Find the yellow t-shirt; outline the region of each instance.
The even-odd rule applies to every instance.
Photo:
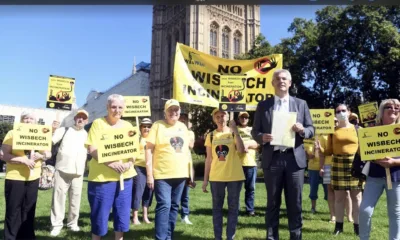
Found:
[[[231,132],[224,133],[213,130],[213,139],[211,144],[210,134],[207,135],[205,146],[207,147],[211,147],[212,153],[212,160],[209,178],[209,181],[225,182],[234,181],[240,181],[245,179],[242,167],[242,160],[238,154],[236,150],[235,139]]]
[[[153,173],[154,179],[189,178],[189,168],[191,160],[189,156],[189,135],[187,127],[182,122],[176,122],[173,126],[168,124],[163,120],[159,120],[153,124],[146,141],[154,145],[153,158]]]
[[[308,160],[308,169],[311,170],[320,170],[320,162],[319,164],[320,158],[314,158]],[[326,148],[327,148],[328,136],[329,135],[318,135],[318,140],[320,141],[321,147],[321,151],[323,154]],[[315,154],[314,151],[314,145],[312,144],[308,144],[305,146],[305,150],[310,154]],[[325,156],[325,160],[324,165],[331,165],[332,160],[332,156],[331,155],[329,156]],[[312,138],[313,143],[315,139],[316,138]]]
[[[41,172],[42,160],[37,160],[32,173],[31,175],[29,167],[24,164],[19,164],[7,163],[6,174],[6,179],[10,180],[31,181],[40,178]],[[13,130],[10,130],[6,135],[2,143],[7,145],[12,146],[13,138]],[[22,156],[26,156],[24,152],[24,150],[15,150],[13,148],[11,154],[18,157]],[[30,154],[30,149],[29,152]]]
[[[312,170],[317,171],[320,169],[319,166],[319,158],[311,158],[313,159],[308,159],[308,170]],[[314,145],[312,144],[306,144],[305,147],[306,152],[309,154],[315,155],[314,149]],[[312,138],[307,140],[312,140],[313,144],[315,140],[315,138]]]
[[[121,175],[103,163],[99,163],[96,159],[92,158],[89,164],[89,172],[88,181],[98,182],[119,181]],[[86,146],[92,145],[96,147],[96,143],[97,135],[100,130],[111,128],[111,127],[107,122],[105,118],[99,118],[94,121],[90,129],[86,143]],[[131,178],[137,175],[137,174],[133,166],[123,174],[124,179]],[[123,121],[124,128],[132,127],[131,123],[124,120]],[[129,159],[123,159],[122,162],[125,163],[129,161]]]
[[[323,154],[328,145],[328,136],[330,135],[320,135],[319,139],[321,146],[322,149],[321,150]],[[325,161],[324,165],[331,165],[332,163],[332,155],[328,156],[325,156]]]
[[[136,158],[135,163],[136,166],[145,167],[146,167],[145,156],[146,142],[146,138],[142,137],[141,137],[140,143],[139,156]]]
[[[246,153],[239,153],[239,155],[242,161],[242,165],[245,166],[257,166],[256,161],[256,150],[252,149],[248,149],[248,152]],[[255,142],[251,134],[252,127],[248,127],[242,128],[238,127],[239,133],[244,143],[244,144],[248,144],[251,142]]]

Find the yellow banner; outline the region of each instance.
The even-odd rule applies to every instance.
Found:
[[[334,109],[310,109],[310,112],[315,130],[315,134],[329,134],[334,133]]]
[[[220,105],[220,109],[226,111],[233,111],[240,112],[246,110],[246,76],[236,75],[221,75],[220,78],[221,83],[220,84],[220,100],[219,98]]]
[[[96,143],[98,154],[98,162],[100,163],[109,162],[113,161],[126,159],[135,157],[139,155],[139,130],[135,127],[130,128],[114,129],[106,129],[99,133],[99,137],[96,141]]]
[[[75,79],[73,78],[64,77],[60,76],[50,75],[49,80],[48,87],[47,102],[46,107],[48,108],[66,110],[71,110],[72,104],[74,100],[75,96],[74,95],[74,91]]]
[[[52,128],[51,126],[35,124],[16,123],[14,124],[13,139],[13,149],[20,150],[44,150],[51,151],[52,143]]]
[[[362,123],[371,122],[375,121],[378,111],[378,103],[376,102],[370,102],[372,103],[368,103],[360,105],[358,107],[360,115],[360,120]]]
[[[151,116],[151,114],[150,101],[149,96],[124,96],[125,104],[125,111],[124,109],[123,117],[136,117]]]
[[[363,161],[372,160],[382,159],[387,156],[388,157],[395,157],[400,156],[400,124],[395,125],[388,125],[375,127],[365,128],[359,128],[358,131],[361,158]]]
[[[274,94],[274,90],[272,84],[272,76],[275,69],[282,69],[282,54],[276,54],[252,60],[235,60],[220,58],[203,53],[180,43],[177,43],[174,66],[173,85],[173,98],[181,102],[218,108],[220,95],[220,75],[242,75],[246,74],[246,90],[247,94],[246,101],[246,111],[255,111],[258,102],[262,101]]]

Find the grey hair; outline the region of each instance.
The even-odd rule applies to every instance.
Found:
[[[284,69],[279,69],[274,71],[272,79],[275,80],[277,76],[281,73],[285,73],[286,74],[289,81],[292,81],[291,73],[288,70]]]
[[[400,107],[400,103],[398,99],[386,99],[382,101],[379,107],[379,109],[378,113],[376,117],[376,121],[378,125],[381,125],[383,121],[383,115],[384,109],[387,104],[392,104],[398,106],[396,107]],[[400,116],[396,119],[395,124],[396,124],[400,123]]]
[[[37,118],[35,114],[33,112],[27,111],[23,111],[21,114],[20,118],[20,122],[23,122],[21,121],[25,118],[23,117],[30,116],[33,118],[34,118],[35,122],[37,122]]]
[[[124,97],[122,95],[116,94],[112,94],[108,96],[107,101],[107,106],[110,106],[113,101],[117,100],[123,102],[124,102]]]

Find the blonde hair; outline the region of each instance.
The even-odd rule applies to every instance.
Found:
[[[382,101],[379,107],[379,110],[376,119],[376,121],[378,125],[382,125],[383,115],[384,109],[387,104],[392,104],[398,106],[396,107],[400,107],[400,103],[398,99],[386,99]],[[400,115],[398,116],[395,122],[395,124],[396,124],[400,123]]]
[[[23,119],[28,116],[31,116],[34,120],[35,124],[37,122],[37,118],[35,114],[33,112],[27,111],[23,111],[21,114],[20,119],[21,124],[23,120]]]

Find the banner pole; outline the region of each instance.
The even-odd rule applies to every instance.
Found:
[[[386,175],[387,185],[387,186],[389,190],[392,189],[392,184],[391,177],[390,168],[385,168]]]

